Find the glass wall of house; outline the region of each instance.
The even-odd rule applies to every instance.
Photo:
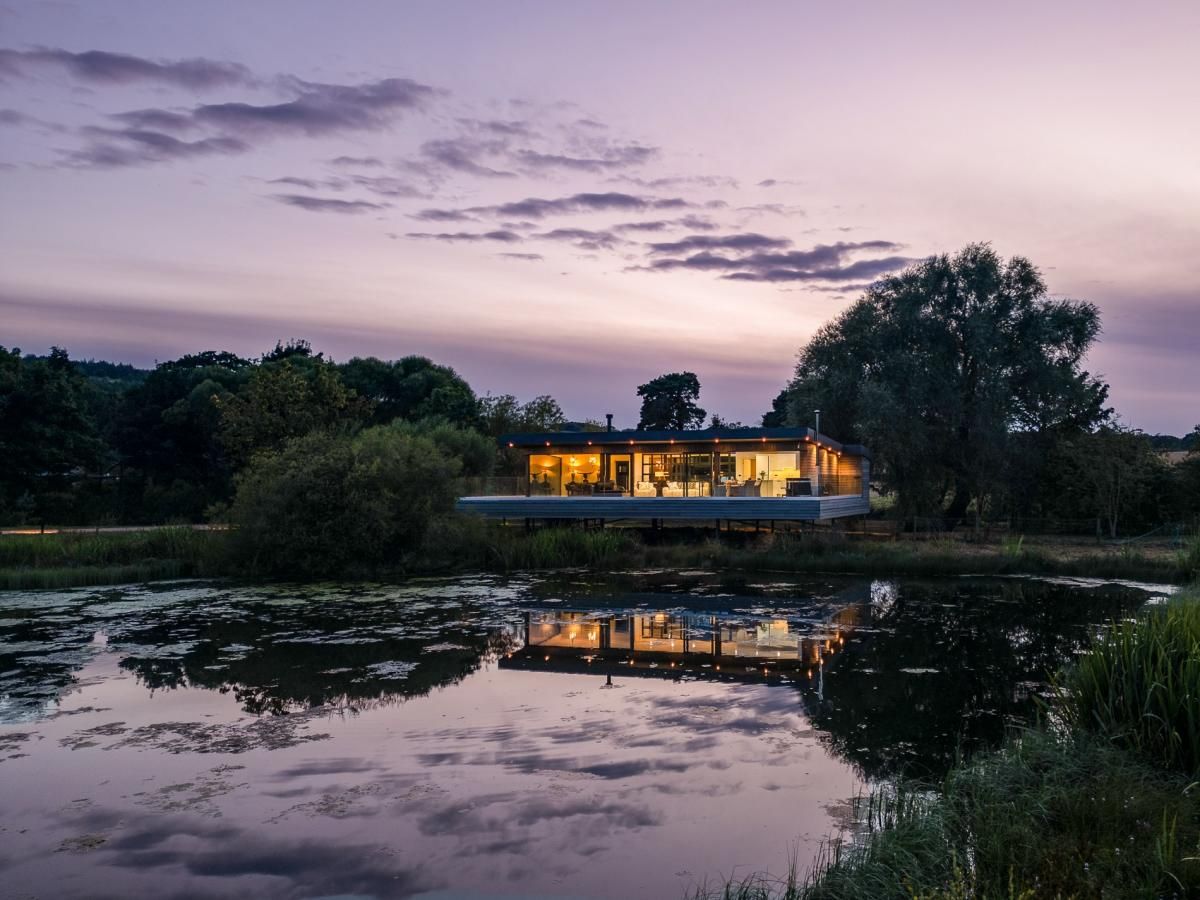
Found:
[[[529,494],[552,496],[618,495],[646,498],[655,497],[693,498],[746,496],[775,498],[862,493],[861,460],[812,445],[787,450],[731,445],[727,449],[675,446],[646,452],[634,446],[625,450],[591,447],[574,452],[533,453],[529,457],[528,470]]]

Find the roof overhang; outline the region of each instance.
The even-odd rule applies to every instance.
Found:
[[[870,458],[869,450],[857,444],[843,444],[810,428],[714,428],[690,430],[563,431],[536,433],[517,433],[504,435],[499,439],[502,446],[530,450],[552,448],[597,447],[601,448],[640,447],[701,446],[726,445],[734,449],[749,450],[752,445],[794,443],[798,446],[807,443],[839,453]]]

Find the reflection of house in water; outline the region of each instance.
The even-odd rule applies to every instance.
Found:
[[[687,672],[725,677],[815,677],[842,647],[857,615],[852,605],[841,610],[823,624],[801,626],[782,618],[755,618],[682,612],[639,612],[540,610],[525,612],[525,645],[500,661],[503,667],[559,671],[665,675]]]

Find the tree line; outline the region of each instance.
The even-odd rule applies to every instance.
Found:
[[[222,350],[190,354],[147,370],[101,361],[74,361],[60,348],[40,358],[0,346],[0,524],[132,524],[261,518],[247,498],[309,519],[327,515],[326,535],[356,535],[330,511],[351,497],[417,510],[448,509],[456,478],[520,473],[520,456],[497,447],[496,437],[513,431],[558,431],[567,421],[553,397],[479,396],[455,370],[417,355],[391,361],[364,356],[337,364],[301,340],[292,339],[251,360]],[[1171,465],[1158,450],[1200,447],[1200,428],[1183,438],[1145,435],[1122,426],[1107,403],[1109,386],[1082,365],[1100,330],[1099,311],[1091,304],[1052,298],[1037,268],[1021,257],[1003,261],[988,245],[970,245],[957,254],[932,257],[876,284],[802,348],[793,378],[762,418],[763,426],[812,425],[820,408],[822,431],[844,442],[864,444],[873,451],[873,482],[890,514],[908,520],[922,516],[948,527],[997,521],[1055,523],[1076,531],[1092,523],[1111,537],[1200,515],[1200,453]],[[695,373],[675,371],[639,385],[640,429],[697,428],[708,419]],[[378,525],[364,540],[412,541],[407,522]],[[738,428],[714,413],[708,425]]]
[[[222,515],[234,498],[238,478],[256,460],[278,455],[295,440],[317,433],[341,440],[375,427],[394,426],[397,433],[433,442],[458,461],[459,474],[487,474],[507,462],[495,452],[495,436],[511,430],[554,430],[566,420],[557,402],[547,395],[522,403],[510,395],[479,397],[456,371],[416,355],[389,362],[369,357],[336,364],[301,340],[283,342],[253,361],[224,351],[208,351],[161,363],[149,371],[114,363],[71,360],[65,350],[55,348],[45,357],[22,355],[19,349],[0,348],[0,508],[3,523],[105,524],[200,521]]]

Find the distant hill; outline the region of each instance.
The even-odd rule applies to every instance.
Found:
[[[71,360],[77,370],[91,381],[112,386],[131,387],[144,381],[151,370],[137,368],[130,364],[109,362],[102,360],[90,359],[86,360]],[[31,354],[27,354],[25,359],[44,359],[48,357]]]

